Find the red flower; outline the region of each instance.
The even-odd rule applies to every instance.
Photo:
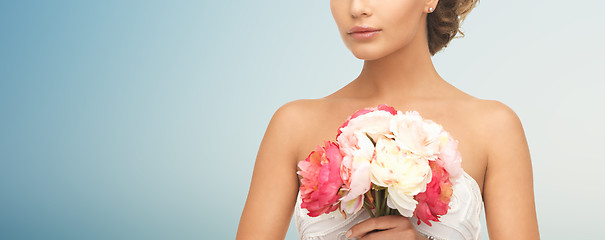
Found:
[[[439,222],[439,216],[446,214],[449,208],[449,204],[453,192],[452,185],[449,179],[449,174],[444,167],[438,164],[438,161],[429,161],[432,173],[432,180],[427,184],[427,188],[425,192],[421,192],[414,197],[419,202],[414,212],[414,215],[418,220],[417,224],[419,225],[421,221],[432,227],[432,225],[429,220]]]
[[[309,216],[314,217],[318,216],[324,213],[332,212],[338,208],[339,192],[343,182],[340,176],[340,168],[342,157],[338,144],[330,141],[325,141],[325,147],[317,146],[316,151],[312,151],[306,159],[297,163],[300,169],[297,173],[302,176],[300,189],[302,202],[300,208],[307,208]]]

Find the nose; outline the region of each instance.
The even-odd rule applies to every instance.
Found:
[[[366,0],[351,0],[350,11],[351,16],[354,18],[358,18],[363,15],[367,16],[371,16],[372,15],[371,10],[370,10]]]

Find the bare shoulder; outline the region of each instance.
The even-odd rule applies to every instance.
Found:
[[[279,131],[287,131],[281,133],[289,133],[294,134],[290,136],[295,136],[296,131],[303,130],[305,125],[309,123],[309,118],[312,118],[318,110],[321,105],[321,99],[298,99],[287,102],[278,108],[273,115],[269,125],[277,125],[281,130]]]
[[[259,147],[254,167],[247,199],[241,216],[236,239],[284,239],[291,219],[298,191],[298,180],[296,172],[296,165],[298,146],[301,142],[302,130],[306,124],[305,117],[313,107],[312,101],[302,100],[295,100],[284,104],[277,109],[271,118]]]
[[[483,197],[485,205],[486,219],[490,238],[497,239],[539,239],[533,189],[533,176],[530,152],[520,118],[510,107],[500,101],[492,100],[476,100],[475,107],[480,120],[479,129],[482,133],[481,137],[485,144],[487,155],[487,166],[484,183]]]
[[[298,99],[287,102],[279,107],[272,116],[266,134],[276,134],[281,136],[282,145],[280,146],[289,148],[290,152],[293,156],[297,156],[297,154],[300,149],[299,147],[304,139],[306,131],[314,126],[316,122],[322,118],[321,112],[325,112],[325,101],[322,99]]]
[[[474,125],[480,128],[479,130],[485,133],[485,137],[493,137],[494,135],[507,134],[523,134],[523,129],[521,120],[513,109],[507,105],[497,100],[489,100],[476,98],[472,100],[473,118],[477,121]]]
[[[277,109],[273,117],[273,118],[280,119],[279,121],[301,124],[311,124],[315,118],[321,118],[320,113],[326,113],[327,110],[334,109],[338,104],[334,101],[329,99],[323,98],[319,98],[317,99],[299,99],[290,101],[284,104]],[[301,129],[300,127],[297,129]]]
[[[503,124],[508,125],[518,126],[521,122],[519,118],[512,108],[505,104],[499,101],[495,100],[481,100],[483,106],[483,110],[486,115],[485,115],[490,121],[499,125]]]
[[[279,107],[274,114],[273,118],[280,119],[283,121],[295,121],[300,120],[300,117],[313,112],[313,110],[317,108],[319,104],[320,99],[298,99],[287,102]]]
[[[506,159],[496,156],[502,151],[504,147],[511,147],[517,149],[527,149],[527,142],[521,120],[514,110],[507,105],[497,100],[474,99],[472,104],[472,114],[468,114],[476,131],[477,135],[484,144],[484,147],[487,158],[487,166],[494,165],[494,161],[510,161],[513,159]]]

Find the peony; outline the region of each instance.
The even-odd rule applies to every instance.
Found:
[[[297,165],[301,169],[297,173],[302,176],[300,189],[302,202],[301,207],[308,210],[308,215],[314,217],[331,212],[339,208],[344,215],[357,213],[364,206],[372,217],[393,214],[400,214],[407,217],[415,216],[418,220],[417,224],[424,222],[432,227],[430,221],[439,221],[439,217],[447,213],[453,192],[452,182],[463,173],[458,143],[442,126],[430,120],[424,119],[415,111],[402,112],[381,103],[376,107],[360,109],[348,118],[337,131],[336,142],[325,141],[325,146],[319,146]]]
[[[462,161],[460,152],[458,150],[458,141],[452,138],[446,131],[442,131],[440,139],[439,156],[438,160],[440,163],[449,174],[451,179],[455,179],[461,176],[463,170],[461,166],[461,161]]]
[[[436,161],[430,161],[430,165],[432,173],[432,179],[428,184],[425,191],[416,195],[415,198],[418,202],[414,215],[418,220],[417,224],[419,225],[421,221],[426,223],[427,225],[432,226],[429,220],[435,221],[439,221],[439,216],[446,214],[449,208],[449,203],[453,192],[451,180],[450,181],[448,172]]]
[[[363,195],[371,188],[370,175],[370,163],[374,153],[374,146],[370,139],[361,133],[359,133],[354,137],[357,142],[356,147],[352,147],[346,150],[340,149],[344,152],[350,152],[353,154],[345,154],[342,164],[340,173],[344,183],[343,190],[343,196],[341,199],[341,209],[345,212],[349,214],[355,213],[361,209],[363,205]]]
[[[339,194],[339,190],[342,186],[343,182],[340,176],[340,168],[342,160],[342,156],[337,143],[326,141],[324,148],[318,145],[315,151],[312,151],[306,159],[297,163],[300,170],[296,173],[302,176],[300,189],[302,202],[300,208],[307,208],[309,216],[314,217],[318,216],[324,213],[332,212],[338,208]]]
[[[416,154],[401,146],[399,142],[382,136],[376,143],[376,154],[371,164],[371,182],[378,186],[387,188],[388,195],[387,199],[387,204],[390,208],[397,209],[401,215],[408,217],[412,216],[418,202],[414,198],[415,195],[426,190],[427,183],[431,180],[431,169],[427,160],[421,155]]]
[[[380,110],[381,111],[385,111],[391,113],[391,115],[395,115],[397,112],[394,108],[385,104],[380,104],[376,107],[371,107],[358,110],[353,114],[347,118],[347,119],[338,129],[336,138],[337,137],[342,133],[341,129],[347,126],[350,120],[355,118],[361,115],[372,112]]]
[[[400,111],[397,111],[397,114],[392,119],[390,123],[390,130],[392,131],[392,135],[388,135],[389,137],[394,138],[397,143],[403,148],[413,153],[421,155],[430,160],[435,160],[439,152],[440,134],[442,131],[442,126],[430,120],[425,120],[415,111],[409,111],[404,114]]]
[[[344,184],[342,191],[341,208],[345,213],[352,214],[356,213],[363,207],[364,195],[371,187],[370,176],[370,165],[374,152],[374,140],[383,135],[389,133],[389,122],[395,112],[394,108],[383,105],[379,105],[378,107],[361,109],[349,117],[345,123],[339,129],[337,136],[337,141],[343,154],[341,174]]]

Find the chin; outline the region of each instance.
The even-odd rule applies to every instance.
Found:
[[[352,52],[355,57],[361,60],[373,60],[381,58],[384,55],[380,55],[375,53],[364,53]]]
[[[373,60],[381,58],[385,56],[386,54],[384,50],[378,47],[372,46],[357,46],[349,48],[349,49],[353,55],[357,58],[361,60]]]

